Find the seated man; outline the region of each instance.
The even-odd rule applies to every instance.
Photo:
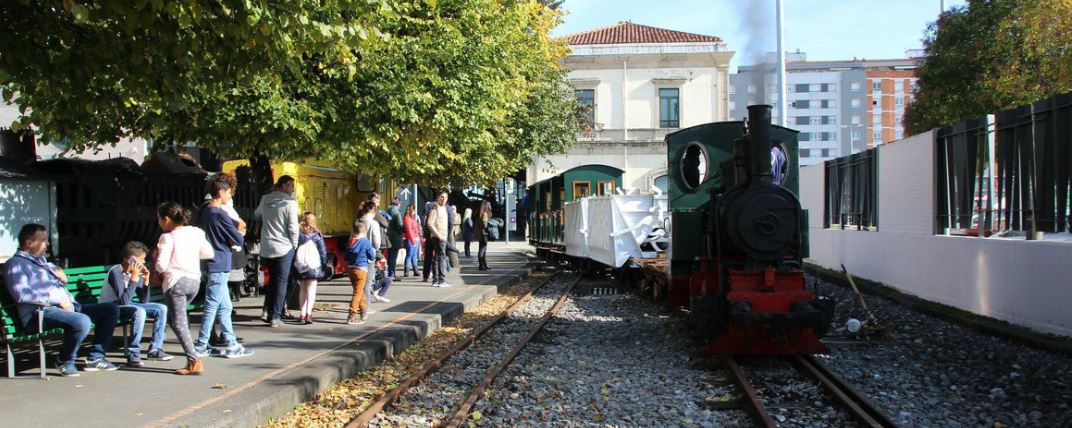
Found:
[[[109,347],[119,314],[118,306],[110,303],[79,304],[65,287],[67,278],[63,270],[46,261],[44,256],[48,243],[46,228],[42,225],[30,223],[22,227],[18,236],[20,250],[6,263],[5,278],[8,291],[18,305],[18,314],[21,322],[29,331],[38,332],[37,310],[42,309],[43,331],[61,327],[64,332],[63,345],[57,360],[57,367],[62,376],[78,376],[75,360],[78,349],[89,332],[90,325],[95,324],[93,344],[84,371],[112,371],[118,368],[105,358],[105,352]]]
[[[147,286],[149,279],[149,271],[144,264],[149,249],[141,242],[131,241],[124,246],[121,264],[113,266],[108,272],[106,285],[102,290],[97,302],[104,303],[113,303],[118,305],[121,318],[132,320],[132,333],[129,341],[126,345],[127,366],[138,368],[143,366],[140,357],[140,344],[147,315],[153,319],[153,330],[147,358],[165,361],[172,360],[172,356],[164,352],[162,348],[164,340],[167,315],[167,308],[164,304],[134,302],[133,298],[136,294],[144,302],[147,297]]]

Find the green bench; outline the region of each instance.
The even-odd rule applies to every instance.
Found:
[[[64,330],[57,328],[38,333],[30,333],[22,325],[17,314],[17,305],[8,292],[2,276],[0,274],[0,326],[6,351],[8,378],[14,378],[14,353],[11,346],[37,341],[41,375],[44,379],[46,370],[44,339],[62,335]],[[66,288],[80,304],[96,303],[107,280],[107,272],[113,265],[65,269],[68,279]],[[149,301],[163,304],[163,294],[158,287],[151,287]],[[123,326],[123,344],[126,344],[131,319],[120,319],[117,324]],[[191,311],[202,307],[201,303],[196,304],[190,303],[186,310]]]

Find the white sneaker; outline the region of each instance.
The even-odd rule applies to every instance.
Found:
[[[447,288],[452,286],[445,282],[439,284],[439,287],[443,288]]]
[[[383,301],[381,297],[376,294],[372,294],[372,300],[374,303],[378,303]]]
[[[390,299],[386,298],[387,297],[378,296],[379,301],[385,303],[390,303],[391,301]]]
[[[432,286],[435,287],[440,287],[440,283],[433,283]]]

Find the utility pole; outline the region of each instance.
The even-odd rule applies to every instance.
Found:
[[[777,67],[777,76],[779,92],[778,109],[778,125],[785,127],[787,123],[787,90],[785,57],[783,23],[784,17],[783,0],[776,0],[777,30],[777,54],[778,58]]]

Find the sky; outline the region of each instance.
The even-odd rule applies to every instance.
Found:
[[[786,50],[806,52],[808,60],[836,60],[857,58],[876,59],[903,58],[907,49],[922,48],[921,40],[928,24],[935,21],[941,8],[942,0],[784,0]],[[626,20],[639,24],[720,37],[735,54],[731,66],[750,64],[763,51],[775,51],[774,0],[565,0],[563,8],[567,13],[562,24],[554,30],[555,37],[611,25]],[[963,5],[965,0],[943,0],[946,8]]]

